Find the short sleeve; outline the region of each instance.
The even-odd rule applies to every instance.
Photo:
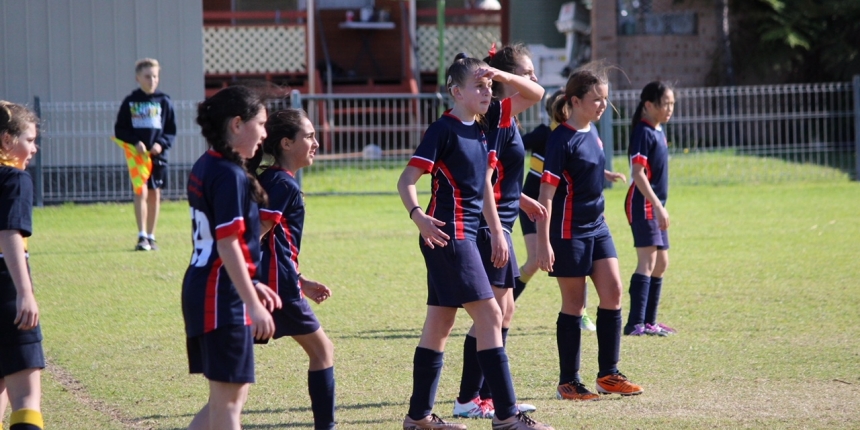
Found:
[[[267,188],[268,200],[269,203],[267,208],[261,210],[261,219],[279,223],[287,209],[293,207],[301,202],[300,191],[294,187],[290,186],[288,181],[281,179],[276,182],[273,186]]]
[[[244,208],[245,208],[248,191],[247,178],[240,172],[237,165],[236,169],[222,170],[214,177],[210,183],[211,188],[207,195],[216,197],[217,201],[213,202],[214,217],[216,240],[220,240],[233,235],[240,235],[245,232]]]
[[[407,165],[416,167],[428,173],[432,172],[434,165],[446,143],[448,139],[448,130],[441,122],[437,121],[430,126],[421,141]]]
[[[6,180],[0,186],[0,231],[5,230],[18,230],[23,237],[29,237],[32,233],[33,184],[30,175],[24,171],[18,171],[17,169],[8,175]]]
[[[638,138],[633,140],[630,144],[629,152],[631,165],[637,165],[648,166],[648,159],[655,145],[653,133],[649,133],[644,129],[638,134]]]
[[[562,177],[568,154],[569,141],[560,139],[565,135],[558,133],[553,133],[547,143],[546,152],[544,162],[544,170],[541,179],[542,183],[548,183],[554,186],[558,186]]]

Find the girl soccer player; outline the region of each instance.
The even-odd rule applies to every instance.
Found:
[[[598,120],[607,107],[608,82],[602,67],[591,64],[573,72],[569,78],[562,98],[557,99],[553,107],[553,117],[560,125],[553,131],[547,144],[539,201],[550,213],[550,221],[538,221],[538,266],[557,279],[561,292],[562,304],[557,323],[557,339],[560,367],[560,378],[556,393],[559,398],[571,400],[596,400],[598,396],[586,389],[579,376],[581,344],[580,316],[583,308],[585,276],[591,277],[599,297],[596,326],[599,370],[596,386],[598,393],[641,394],[644,389],[629,381],[618,369],[621,332],[621,283],[616,252],[609,229],[604,220],[603,179],[614,181],[625,180],[624,174],[606,171],[603,146],[592,123]]]
[[[419,243],[428,271],[428,310],[421,338],[414,355],[413,386],[409,411],[403,422],[404,430],[427,429],[466,429],[465,425],[445,422],[431,412],[442,367],[444,346],[454,324],[458,306],[464,307],[474,323],[478,361],[492,391],[495,407],[494,430],[551,429],[518,412],[506,354],[501,339],[502,315],[483,266],[476,242],[477,231],[482,210],[487,219],[491,234],[494,266],[501,267],[507,263],[507,247],[495,209],[490,182],[496,155],[488,152],[486,134],[493,131],[502,121],[510,118],[510,112],[519,111],[541,99],[544,89],[530,80],[488,67],[484,62],[459,54],[448,70],[447,86],[455,106],[429,127],[398,182],[398,191],[410,217],[420,231]],[[432,195],[426,213],[419,204],[415,184],[424,173],[432,173]],[[491,81],[511,84],[519,93],[506,103],[492,100]]]
[[[563,90],[558,90],[547,98],[545,109],[551,119],[550,126],[542,124],[537,127],[531,132],[523,136],[523,141],[525,148],[531,151],[530,168],[521,192],[530,198],[537,199],[539,195],[541,178],[543,171],[545,148],[550,134],[559,124],[552,117],[552,105],[557,98],[563,95]],[[514,297],[515,301],[525,289],[528,282],[539,269],[536,261],[537,247],[537,234],[536,223],[522,211],[519,218],[527,253],[527,260],[519,269],[520,276],[515,279]],[[596,327],[586,311],[587,303],[587,285],[584,289],[586,296],[584,300],[580,326],[582,330],[595,331]]]
[[[509,117],[502,118],[498,126],[487,135],[489,151],[496,154],[497,161],[493,177],[493,198],[509,252],[509,259],[506,265],[497,268],[492,261],[492,246],[489,226],[485,218],[481,217],[477,239],[478,248],[495,297],[502,312],[501,337],[504,346],[515,308],[513,294],[514,280],[518,276],[517,263],[510,235],[521,208],[529,218],[546,217],[545,209],[534,200],[522,194],[525,152],[515,116],[534,103],[518,103],[515,110],[511,111]],[[459,395],[454,404],[453,413],[454,417],[479,418],[492,418],[494,409],[491,391],[483,376],[477,357],[475,332],[473,326],[464,341],[464,362]],[[483,60],[491,67],[537,82],[529,50],[523,44],[515,44],[496,51],[494,45],[489,56]],[[514,100],[508,97],[516,96],[517,89],[496,80],[493,84],[493,96],[506,108]],[[527,404],[518,404],[518,410],[522,412],[534,412],[535,406]]]
[[[260,225],[258,204],[266,204],[266,195],[255,178],[245,170],[245,161],[253,156],[265,137],[266,109],[260,97],[246,87],[235,86],[223,89],[198,105],[196,120],[210,148],[195,163],[188,178],[187,195],[191,210],[193,251],[191,261],[183,279],[182,305],[186,331],[190,373],[202,373],[209,381],[209,401],[191,421],[189,429],[241,429],[240,417],[250,383],[254,382],[253,339],[269,339],[274,334],[275,326],[270,312],[281,307],[281,300],[274,291],[253,279],[260,260]]]
[[[29,162],[37,151],[36,141],[38,119],[34,113],[22,105],[0,100],[0,344],[2,348],[0,355],[0,395],[7,393],[12,409],[10,421],[10,430],[31,430],[42,429],[44,425],[40,407],[41,397],[40,373],[46,364],[41,343],[42,335],[39,320],[40,316],[29,271],[27,241],[32,232],[33,183],[31,177],[25,170]],[[5,402],[1,402],[0,417],[5,411]]]
[[[667,141],[661,126],[671,118],[675,101],[673,91],[665,83],[656,81],[647,84],[641,92],[640,101],[633,117],[633,126],[628,153],[630,159],[632,184],[629,188],[625,202],[625,210],[632,232],[638,260],[637,267],[631,278],[629,292],[631,301],[629,315],[623,331],[627,335],[650,335],[665,336],[675,333],[674,329],[656,321],[662,285],[662,277],[668,265],[668,241],[669,215],[665,207],[668,194],[668,150]]]
[[[304,111],[296,109],[286,109],[272,114],[266,122],[266,138],[263,144],[263,152],[274,158],[274,164],[259,175],[259,180],[268,197],[268,205],[260,211],[263,232],[261,272],[267,283],[281,298],[284,307],[273,312],[275,327],[274,339],[290,335],[309,355],[308,385],[314,418],[314,429],[334,429],[335,391],[333,345],[325,333],[305,297],[320,303],[331,296],[331,290],[324,285],[303,277],[299,271],[299,255],[305,211],[302,192],[293,175],[300,169],[312,165],[318,145],[313,126]]]

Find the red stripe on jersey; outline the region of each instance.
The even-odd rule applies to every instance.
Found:
[[[438,191],[439,184],[438,182],[438,178],[434,177],[432,183],[431,195],[431,199],[426,212],[428,216],[434,217],[435,210],[436,206],[436,195]]]
[[[641,154],[642,153],[637,153],[631,157],[631,165],[642,165],[645,169],[646,177],[650,182],[651,176],[651,171],[649,162],[647,157]]]
[[[434,165],[433,161],[423,158],[417,156],[413,156],[410,160],[407,165],[410,166],[416,167],[427,173],[432,172]]]
[[[463,219],[464,221],[464,216],[461,192],[457,184],[453,179],[453,176],[445,164],[441,162],[437,164],[438,169],[448,181],[453,191],[454,211],[455,239],[462,240],[466,240]]]
[[[504,169],[503,164],[499,163],[496,169],[497,173],[497,179],[494,185],[494,195],[496,206],[499,203],[502,197],[501,185],[504,178]]]
[[[217,329],[218,316],[217,314],[218,308],[217,304],[218,300],[218,283],[220,276],[220,270],[222,266],[222,261],[220,257],[214,261],[207,280],[204,297],[204,334]]]
[[[247,243],[245,240],[243,235],[239,235],[238,239],[241,251],[247,267],[249,276],[253,279],[256,273],[256,266],[253,259],[251,258]]]
[[[498,159],[496,150],[492,150],[488,152],[488,168],[493,169],[498,165]]]
[[[635,182],[629,187],[627,195],[625,199],[625,210],[626,216],[628,220],[628,224],[632,224],[632,202],[635,186]]]
[[[216,240],[220,240],[228,237],[234,235],[241,237],[245,230],[244,219],[241,217],[237,217],[228,223],[222,224],[216,227]]]
[[[646,199],[644,199],[644,203],[645,217],[648,221],[654,219],[654,215],[652,203]]]
[[[572,179],[568,173],[564,172],[564,176],[567,183],[566,194],[564,202],[564,209],[562,221],[562,239],[572,239],[573,210],[574,190]]]
[[[260,217],[261,221],[270,221],[276,224],[280,222],[282,216],[282,212],[265,209],[260,209]]]
[[[290,260],[296,273],[299,273],[298,266],[298,254],[299,252],[297,247],[295,244],[295,240],[291,234],[288,223],[286,219],[284,219],[281,225],[284,231],[286,240],[289,246],[290,254]],[[304,297],[304,296],[300,288],[300,297]]]
[[[542,176],[541,177],[541,183],[547,183],[557,188],[560,182],[560,177],[548,171],[544,171]]]
[[[278,270],[278,266],[276,250],[276,235],[275,230],[279,227],[275,226],[268,234],[268,240],[270,255],[269,268],[269,272],[267,275],[267,284],[275,293],[279,293]]]
[[[501,101],[501,116],[500,121],[499,128],[509,128],[513,125],[512,118],[512,101],[510,98],[506,98]]]

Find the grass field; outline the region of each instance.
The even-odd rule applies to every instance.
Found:
[[[535,417],[562,429],[597,428],[735,429],[860,428],[860,251],[860,184],[843,181],[717,186],[673,186],[670,198],[672,260],[664,286],[661,319],[681,332],[671,338],[623,338],[621,370],[647,391],[633,398],[608,397],[588,404],[561,402],[553,398],[558,370],[554,337],[559,294],[553,280],[539,274],[521,298],[507,345],[518,398],[538,406]],[[43,375],[45,417],[48,429],[182,429],[207,398],[204,378],[187,374],[180,300],[181,281],[190,253],[188,208],[185,202],[165,203],[158,232],[160,252],[133,252],[135,233],[131,204],[67,205],[35,210],[35,234],[30,241],[32,271],[40,305],[49,367]],[[302,272],[334,289],[333,299],[314,308],[335,344],[339,429],[397,429],[406,411],[411,387],[411,361],[425,312],[425,269],[416,243],[417,231],[396,196],[308,196]],[[305,380],[307,360],[301,349],[288,339],[257,348],[257,383],[252,388],[243,419],[246,429],[311,428],[312,421]],[[435,412],[448,417],[457,392],[463,336],[470,322],[464,312],[450,340]],[[622,215],[623,186],[607,191],[607,216],[616,240],[625,285],[636,263],[631,239]],[[597,369],[595,336],[584,333],[582,373],[591,386]],[[519,256],[525,258],[520,234],[513,235]],[[487,421],[469,421],[470,428],[490,428]],[[597,302],[593,290],[589,311],[594,315]]]

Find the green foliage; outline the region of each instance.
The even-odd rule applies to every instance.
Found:
[[[817,82],[850,80],[852,75],[860,72],[860,2],[853,0],[731,0],[731,9],[733,20],[732,35],[735,63],[743,82]]]

